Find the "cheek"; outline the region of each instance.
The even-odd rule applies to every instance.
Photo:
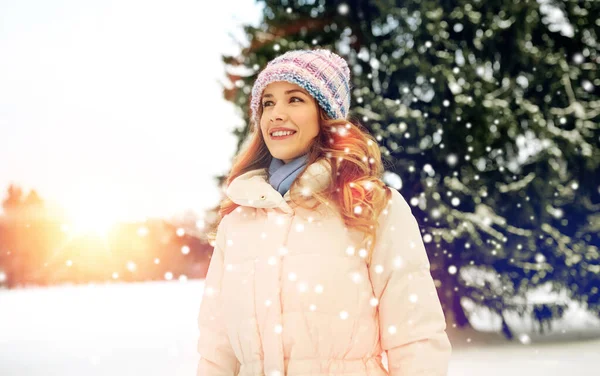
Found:
[[[311,137],[316,135],[319,131],[319,120],[318,115],[310,114],[305,114],[300,115],[302,116],[298,118],[298,124],[302,124],[301,128],[304,134]]]
[[[308,123],[310,127],[310,132],[312,136],[314,136],[318,135],[320,127],[319,122],[319,118],[318,114],[311,116]]]
[[[260,131],[263,136],[263,137],[266,141],[268,134],[266,132],[267,127],[261,120],[260,123]]]

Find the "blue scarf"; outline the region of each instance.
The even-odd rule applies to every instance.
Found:
[[[286,164],[281,160],[273,157],[268,170],[269,174],[269,183],[283,196],[289,190],[290,186],[306,165],[308,161],[308,154],[303,155],[298,157]]]

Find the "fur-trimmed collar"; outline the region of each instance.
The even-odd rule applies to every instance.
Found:
[[[226,193],[229,198],[238,205],[259,208],[279,208],[286,213],[293,214],[294,211],[288,202],[291,200],[290,191],[286,192],[283,196],[269,184],[268,168],[262,168],[249,171],[235,178],[226,189]],[[300,189],[302,195],[305,191],[309,194],[314,190],[319,190],[331,183],[331,166],[328,158],[322,158],[307,166],[306,171],[300,176],[301,180]]]

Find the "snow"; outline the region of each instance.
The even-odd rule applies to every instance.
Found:
[[[194,375],[197,360],[196,345],[198,334],[196,321],[203,289],[203,280],[191,280],[184,282],[175,281],[77,286],[62,286],[0,291],[0,376],[61,375],[114,375]],[[448,376],[484,375],[489,376],[511,375],[546,376],[571,374],[578,375],[597,375],[597,358],[600,353],[600,324],[574,305],[554,329],[555,334],[544,338],[530,334],[531,342],[526,345],[518,341],[508,342],[496,333],[484,332],[495,328],[494,318],[481,311],[474,316],[474,323],[482,332],[447,329],[454,349]],[[525,333],[529,325],[512,317],[509,322],[516,333]]]
[[[0,375],[6,376],[49,375],[195,375],[197,329],[195,325],[204,283],[197,281],[184,283],[168,282],[39,288],[0,291]]]

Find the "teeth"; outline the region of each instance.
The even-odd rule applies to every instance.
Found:
[[[289,135],[295,133],[294,131],[277,131],[273,133],[270,135],[278,137],[279,136]]]

